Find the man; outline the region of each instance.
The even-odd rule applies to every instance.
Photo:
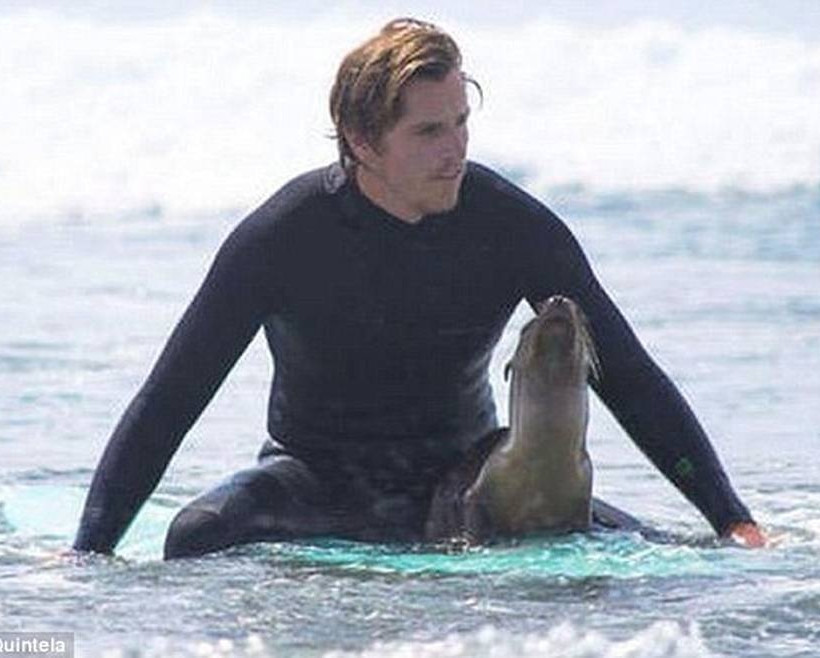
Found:
[[[166,558],[195,555],[246,542],[323,535],[375,541],[413,541],[421,538],[432,490],[468,447],[498,425],[487,372],[491,353],[515,307],[523,297],[532,304],[559,293],[578,301],[589,319],[603,373],[595,390],[646,455],[703,512],[718,533],[761,546],[766,539],[732,489],[700,425],[675,387],[652,361],[594,277],[581,250],[562,222],[539,202],[488,169],[466,161],[468,105],[458,46],[434,25],[403,18],[392,22],[342,61],[330,99],[342,163],[297,177],[243,221],[223,244],[203,284],[169,340],[151,374],[115,429],[93,479],[75,544],[75,549],[111,552],[161,476],[182,439],[262,325],[275,362],[266,439],[257,466],[241,472],[185,507],[172,522],[165,544]]]

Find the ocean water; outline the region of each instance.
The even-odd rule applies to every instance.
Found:
[[[118,14],[53,1],[40,10],[0,7],[0,631],[72,631],[79,656],[259,655],[292,656],[811,656],[820,640],[820,137],[820,45],[810,4],[790,2],[767,24],[682,20],[678,3],[666,3],[669,15],[627,12],[628,20],[591,21],[567,8],[530,20],[444,22],[459,12],[442,10],[442,21],[463,44],[467,68],[485,87],[485,104],[472,117],[471,157],[496,167],[540,197],[566,220],[585,248],[600,278],[658,361],[682,389],[706,427],[740,495],[776,541],[758,552],[718,544],[694,509],[651,467],[602,407],[595,403],[590,434],[596,493],[678,538],[662,545],[627,534],[575,536],[448,554],[413,546],[373,546],[327,541],[246,547],[196,560],[162,563],[161,542],[169,518],[192,496],[253,461],[263,435],[271,363],[257,338],[194,428],[114,558],[69,559],[59,554],[71,542],[87,485],[109,434],[232,226],[289,177],[334,158],[325,104],[335,66],[346,49],[388,17],[362,11],[351,16],[307,2],[304,12],[227,11],[226,5],[134,16],[136,4],[124,3]],[[491,373],[503,418],[506,396],[501,367],[528,312],[520,308],[498,349]],[[784,27],[797,4],[806,8],[800,29]]]

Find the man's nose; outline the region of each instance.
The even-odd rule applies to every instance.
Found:
[[[466,156],[466,152],[468,139],[467,127],[459,126],[449,132],[445,141],[445,154],[452,157],[462,160]]]

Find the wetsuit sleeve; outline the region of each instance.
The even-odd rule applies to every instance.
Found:
[[[600,379],[592,385],[598,395],[641,450],[652,462],[702,513],[720,535],[734,522],[751,520],[750,514],[734,491],[704,430],[678,389],[648,354],[622,315],[596,279],[578,243],[561,221],[544,208],[543,215],[536,221],[526,246],[524,294],[531,304],[557,293],[573,298],[580,304],[589,320],[600,364]]]
[[[265,314],[271,310],[275,296],[268,288],[271,274],[266,271],[265,243],[248,236],[248,231],[237,230],[223,244],[204,282],[174,330],[146,381],[123,415],[105,449],[93,478],[74,545],[77,550],[111,552],[159,480],[186,433],[204,409],[229,371],[257,332]]]

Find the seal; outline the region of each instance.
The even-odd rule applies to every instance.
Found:
[[[425,529],[426,541],[464,540],[471,544],[547,531],[562,532],[588,529],[592,522],[592,466],[586,447],[586,433],[589,415],[588,378],[597,375],[598,370],[594,347],[584,314],[576,303],[564,296],[554,296],[536,306],[537,316],[523,327],[514,355],[505,369],[505,376],[512,376],[509,401],[510,426],[483,437],[443,479],[434,492]]]

